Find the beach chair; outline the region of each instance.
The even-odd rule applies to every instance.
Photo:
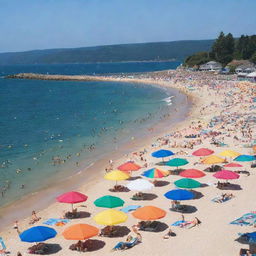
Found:
[[[139,243],[139,241],[138,237],[134,237],[136,238],[131,238],[133,239],[129,242],[121,242],[117,243],[117,245],[112,249],[115,250],[124,250],[129,249],[135,246],[135,245]]]

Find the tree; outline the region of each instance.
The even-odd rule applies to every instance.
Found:
[[[222,31],[219,36],[214,43],[212,47],[212,50],[210,56],[214,58],[215,60],[219,62],[224,66],[231,61],[232,61],[235,47],[235,42],[232,34],[230,33],[225,36],[225,35]]]
[[[185,62],[185,66],[186,65],[190,67],[198,66],[207,62],[210,60],[209,55],[209,53],[207,52],[199,52],[186,58]]]
[[[255,51],[250,60],[255,64],[256,64],[256,51]]]

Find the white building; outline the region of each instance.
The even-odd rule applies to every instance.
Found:
[[[223,66],[219,63],[214,61],[210,61],[205,64],[201,65],[200,64],[199,70],[202,71],[221,71],[222,67]]]

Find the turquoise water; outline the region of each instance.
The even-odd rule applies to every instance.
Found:
[[[131,141],[131,137],[139,135],[138,130],[142,133],[149,127],[159,122],[161,116],[168,112],[176,103],[176,98],[173,98],[173,105],[169,107],[164,99],[172,95],[176,95],[178,91],[166,90],[153,86],[138,84],[115,82],[83,82],[61,81],[19,80],[0,78],[0,196],[0,206],[5,205],[19,199],[23,196],[43,188],[54,182],[57,177],[67,177],[93,164],[105,154],[111,152],[124,142]],[[63,74],[91,74],[93,70],[100,73],[115,73],[121,70],[129,72],[137,69],[138,71],[147,69],[152,70],[178,66],[171,63],[122,63],[119,67],[115,64],[93,64],[14,66],[0,66],[0,74],[5,75],[22,72],[54,73]]]

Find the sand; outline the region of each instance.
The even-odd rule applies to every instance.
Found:
[[[167,233],[167,229],[158,233],[153,233],[141,231],[142,242],[131,249],[121,252],[110,252],[118,241],[124,241],[126,237],[112,238],[95,237],[91,239],[105,241],[105,246],[97,251],[85,253],[89,255],[108,255],[112,254],[133,255],[162,255],[219,256],[238,255],[240,248],[248,248],[248,245],[242,245],[235,241],[238,232],[254,232],[254,227],[242,227],[228,224],[233,220],[248,212],[256,210],[254,197],[255,183],[255,172],[248,163],[243,163],[245,169],[250,172],[250,176],[241,174],[240,179],[231,182],[240,185],[241,190],[230,190],[236,197],[222,204],[214,203],[210,200],[223,192],[214,185],[217,180],[209,173],[198,181],[210,185],[196,189],[203,194],[202,198],[184,202],[196,208],[196,212],[184,214],[186,220],[192,220],[197,216],[203,223],[191,229],[175,227],[171,228],[177,235],[165,241],[162,236]],[[158,138],[176,131],[183,131],[185,127],[198,125],[198,120],[205,129],[211,117],[220,115],[224,118],[230,113],[238,113],[243,119],[243,114],[249,113],[253,116],[255,112],[250,101],[252,92],[243,88],[252,88],[253,84],[245,84],[238,82],[218,80],[217,76],[213,77],[215,83],[222,84],[217,88],[212,88],[212,77],[204,74],[201,79],[188,80],[175,77],[160,76],[142,79],[114,78],[123,81],[131,81],[147,83],[156,83],[160,85],[174,87],[179,89],[193,98],[193,107],[187,119],[176,127],[166,128],[164,134],[159,134]],[[59,232],[55,238],[48,241],[49,244],[58,244],[63,248],[54,255],[75,255],[80,253],[70,251],[69,247],[74,241],[65,240],[61,234],[66,227],[76,223],[87,223],[102,229],[91,217],[105,209],[94,206],[93,201],[104,195],[113,195],[118,196],[124,200],[126,205],[138,204],[142,206],[147,205],[157,206],[168,212],[161,221],[169,226],[174,222],[181,219],[181,214],[170,211],[171,201],[163,196],[165,192],[175,188],[174,181],[178,180],[181,176],[171,175],[162,179],[170,184],[160,187],[154,187],[150,193],[156,194],[157,198],[150,201],[134,201],[130,199],[134,192],[120,193],[114,193],[107,191],[115,184],[103,178],[105,172],[103,168],[95,170],[97,177],[84,184],[76,190],[88,195],[88,201],[82,204],[88,207],[77,206],[78,210],[88,212],[90,216],[72,221],[63,227],[53,227]],[[252,138],[243,138],[240,133],[240,127],[234,125],[233,121],[226,125],[226,129],[222,129],[221,125],[214,125],[213,131],[227,132],[221,136],[228,145],[224,147],[217,147],[209,143],[212,137],[202,138],[202,144],[195,145],[193,149],[178,147],[171,147],[174,141],[178,144],[194,139],[184,139],[184,135],[179,138],[179,133],[174,134],[176,138],[169,136],[171,143],[162,147],[156,137],[146,141],[144,145],[136,151],[147,149],[145,156],[149,166],[138,171],[133,175],[138,176],[145,170],[155,166],[158,161],[150,156],[153,151],[162,148],[169,149],[176,153],[175,157],[187,158],[190,163],[183,168],[196,168],[202,170],[209,166],[201,164],[193,165],[199,161],[198,157],[192,156],[192,152],[197,149],[203,147],[215,150],[215,155],[226,149],[231,149],[244,154],[252,154],[252,148],[242,147]],[[11,255],[16,255],[19,250],[24,255],[28,255],[27,249],[31,244],[21,242],[16,231],[9,225],[0,234],[3,238]],[[36,214],[42,218],[37,224],[41,224],[49,218],[57,218],[62,216],[64,210],[69,210],[71,206],[58,203],[54,203]],[[133,160],[139,164],[144,164],[132,152],[128,156],[124,156],[120,159],[114,159],[114,167],[128,160]],[[127,222],[122,225],[130,228],[138,222],[129,212]],[[19,229],[22,231],[30,227],[28,218],[19,221]],[[227,90],[233,92],[232,98],[226,94]],[[253,136],[255,137],[255,127],[251,127]],[[174,170],[163,165],[162,169]],[[193,85],[193,90],[188,90],[189,85]],[[233,139],[234,134],[238,136],[239,140]],[[125,185],[128,181],[123,181],[119,183]],[[182,155],[183,151],[187,151],[187,155]]]

